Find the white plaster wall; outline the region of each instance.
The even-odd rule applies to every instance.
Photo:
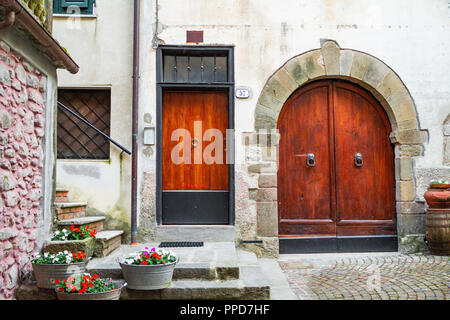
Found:
[[[186,30],[204,30],[205,44],[235,44],[235,78],[237,86],[249,86],[254,93],[250,100],[236,100],[236,129],[253,130],[254,111],[259,94],[265,82],[274,71],[290,58],[303,52],[320,47],[320,39],[335,39],[342,48],[350,48],[368,53],[380,59],[396,71],[410,91],[416,104],[421,128],[429,130],[431,139],[425,147],[425,156],[416,162],[417,167],[442,166],[442,153],[443,149],[442,124],[450,110],[450,57],[449,53],[450,45],[450,11],[447,0],[365,0],[361,1],[341,0],[310,1],[306,0],[285,0],[281,2],[265,0],[232,1],[226,0],[209,1],[205,0],[185,1],[181,0],[159,1],[158,17],[162,32],[157,36],[167,44],[185,44]]]
[[[119,143],[131,151],[132,56],[133,26],[133,1],[109,0],[96,0],[95,17],[85,17],[78,19],[63,17],[53,17],[53,36],[66,47],[69,53],[80,67],[80,71],[74,75],[64,70],[58,71],[59,87],[76,88],[111,88],[111,137]],[[131,203],[130,197],[131,183],[131,156],[123,153],[121,161],[120,149],[110,143],[110,161],[89,161],[57,160],[57,186],[69,189],[69,200],[74,201],[87,201],[89,206],[129,223],[129,215]]]

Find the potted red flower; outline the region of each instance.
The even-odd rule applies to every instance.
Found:
[[[128,285],[126,286],[130,289],[141,290],[150,290],[166,288],[170,285],[172,279],[175,266],[178,260],[175,254],[168,250],[152,248],[150,251],[147,247],[145,249],[134,253],[119,262],[122,270],[122,273]]]
[[[119,300],[121,291],[127,284],[123,281],[113,281],[111,278],[107,279],[100,278],[97,274],[91,275],[87,273],[74,276],[70,276],[66,279],[57,282],[55,289],[59,300]]]
[[[87,226],[76,227],[72,224],[69,229],[64,229],[55,231],[51,238],[51,241],[45,244],[44,250],[48,252],[54,253],[65,250],[78,251],[83,251],[88,257],[92,256],[94,251],[96,231],[95,229],[91,229]]]
[[[66,250],[65,251],[54,254],[47,252],[41,254],[37,254],[32,260],[32,265],[38,288],[54,289],[56,281],[64,279],[71,275],[83,274],[86,270],[86,266],[90,258],[86,258],[84,251],[74,252],[70,252]]]

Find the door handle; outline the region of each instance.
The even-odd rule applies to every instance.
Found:
[[[363,161],[362,154],[360,153],[355,153],[354,160],[356,166],[358,167],[362,167],[363,165]]]
[[[308,166],[313,167],[315,166],[315,155],[313,153],[309,153],[308,155],[307,153],[307,157],[306,161]]]

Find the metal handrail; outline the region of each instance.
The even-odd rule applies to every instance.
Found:
[[[115,141],[107,135],[102,132],[98,129],[92,124],[88,121],[77,114],[60,102],[58,101],[57,103],[59,108],[60,107],[67,111],[90,127],[109,141],[115,145],[123,151],[131,156],[131,152],[127,149]]]

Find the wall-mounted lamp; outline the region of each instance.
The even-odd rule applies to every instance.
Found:
[[[143,144],[146,145],[155,145],[155,127],[144,127],[144,139]]]

